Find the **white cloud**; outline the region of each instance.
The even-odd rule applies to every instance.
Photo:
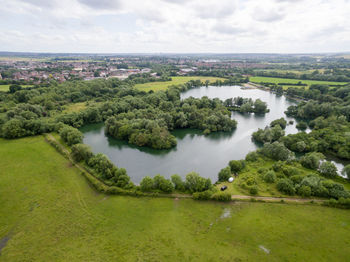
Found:
[[[350,1],[344,0],[325,1],[321,0],[219,0],[108,0],[0,0],[0,11],[2,19],[0,19],[0,50],[17,51],[90,52],[296,52],[349,51],[350,35],[350,23],[347,17],[350,10]]]

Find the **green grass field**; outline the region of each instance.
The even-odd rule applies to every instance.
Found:
[[[295,84],[299,82],[300,80],[303,84],[307,84],[309,86],[308,87],[313,84],[335,85],[341,85],[348,84],[345,82],[336,82],[326,81],[306,80],[290,79],[286,78],[282,78],[266,77],[262,77],[258,76],[260,77],[250,77],[250,81],[254,83],[266,82],[273,83],[277,83],[275,84],[282,83],[288,83]]]
[[[166,90],[169,86],[174,85],[184,84],[191,80],[200,80],[204,83],[207,79],[211,82],[216,82],[214,81],[220,80],[224,81],[225,79],[224,78],[212,77],[205,77],[199,76],[197,77],[172,77],[172,81],[158,82],[153,82],[141,84],[136,84],[135,87],[142,91],[148,91],[152,90],[155,91]]]
[[[0,85],[0,91],[5,92],[9,91],[9,86],[11,85]],[[21,84],[22,88],[24,88],[32,86],[33,85],[22,85]]]
[[[0,242],[6,235],[10,239],[1,251],[0,261],[71,261],[241,261],[347,261],[350,256],[350,211],[310,205],[275,204],[246,202],[222,204],[217,202],[197,202],[191,199],[137,198],[121,196],[111,196],[100,194],[93,190],[75,168],[46,142],[42,136],[12,140],[0,140]]]

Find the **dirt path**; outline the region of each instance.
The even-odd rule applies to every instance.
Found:
[[[325,201],[320,199],[304,198],[297,198],[279,197],[272,197],[256,196],[238,195],[233,195],[231,196],[232,200],[240,200],[253,199],[266,201],[273,202],[279,202],[282,200],[288,202],[312,202],[310,201],[317,202],[323,202]]]

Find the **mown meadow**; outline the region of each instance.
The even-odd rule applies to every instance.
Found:
[[[44,140],[43,135],[13,140],[0,140],[0,240],[9,239],[0,253],[0,261],[345,261],[350,257],[349,238],[350,229],[349,210],[336,209],[309,204],[304,205],[240,202],[223,204],[216,202],[202,202],[189,199],[179,199],[115,196],[111,196],[98,193],[91,187],[77,169]]]
[[[224,81],[225,79],[224,78],[214,77],[205,77],[201,76],[187,77],[183,77],[179,76],[181,77],[172,77],[172,81],[153,82],[141,84],[136,84],[135,87],[140,90],[143,91],[148,91],[152,90],[155,91],[166,90],[169,86],[173,85],[177,85],[184,84],[192,80],[199,80],[202,82],[204,82],[208,80],[211,84],[212,83],[218,80]]]
[[[257,77],[251,77],[249,78],[251,82],[256,83],[273,83],[278,84],[283,83],[287,84],[288,83],[292,84],[296,84],[299,82],[300,82],[307,85],[306,88],[307,88],[312,85],[316,84],[325,85],[344,85],[348,83],[344,82],[340,82],[324,81],[312,80],[292,79],[285,78],[269,77],[255,76]],[[287,87],[288,86],[284,87],[287,88]]]

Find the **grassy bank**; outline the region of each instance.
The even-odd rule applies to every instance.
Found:
[[[285,78],[267,77],[263,77],[257,76],[259,77],[250,77],[250,81],[254,83],[259,83],[263,82],[276,83],[274,84],[285,83],[296,84],[300,81],[302,84],[306,84],[307,86],[308,87],[313,84],[333,85],[344,85],[348,83],[344,82],[340,82],[324,81],[311,80],[291,79]],[[297,86],[292,86],[295,87],[299,87]]]
[[[349,238],[350,231],[349,210],[334,209],[319,206],[252,203],[221,204],[216,202],[198,202],[188,199],[139,198],[119,196],[109,196],[98,193],[91,188],[80,172],[50,146],[42,136],[12,140],[0,140],[0,241],[5,235],[10,237],[0,256],[0,261],[237,261],[346,261],[350,255]]]
[[[135,87],[142,91],[148,91],[152,90],[155,91],[166,90],[169,86],[174,85],[184,84],[191,80],[199,80],[203,82],[207,80],[211,82],[216,82],[214,81],[220,80],[224,81],[225,79],[224,78],[212,77],[203,77],[199,76],[197,77],[172,77],[172,81],[159,82],[155,82],[140,84],[136,84]]]

